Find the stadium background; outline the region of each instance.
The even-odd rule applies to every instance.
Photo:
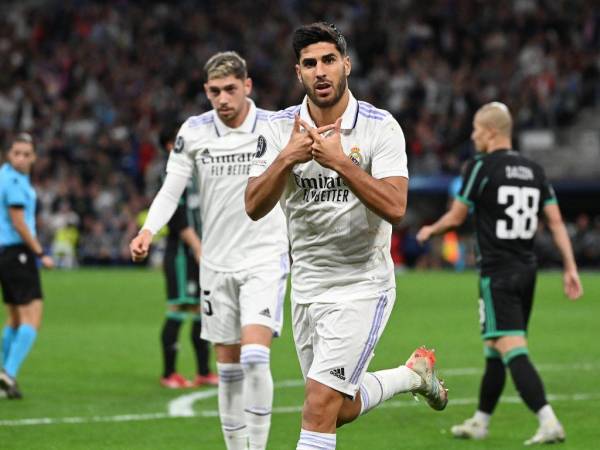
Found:
[[[48,252],[55,255],[63,267],[130,265],[127,245],[137,230],[155,191],[164,162],[157,141],[162,128],[209,109],[202,90],[204,61],[217,50],[236,49],[246,58],[255,86],[253,97],[262,108],[277,109],[298,103],[303,92],[294,75],[290,36],[296,25],[322,19],[335,23],[348,39],[353,66],[349,84],[355,96],[392,112],[404,129],[411,175],[407,218],[395,231],[393,254],[399,268],[471,268],[474,263],[469,227],[420,248],[413,237],[419,226],[437,217],[447,205],[450,187],[473,150],[470,140],[472,114],[482,103],[497,99],[509,105],[515,118],[515,146],[543,164],[556,189],[581,268],[600,268],[600,7],[595,0],[509,0],[493,2],[468,0],[399,1],[182,1],[175,4],[128,1],[4,1],[0,6],[0,143],[5,149],[16,132],[25,130],[35,135],[39,157],[32,177],[40,198],[39,235]],[[146,386],[132,389],[142,397],[154,396],[164,403],[170,394],[157,391],[158,345],[156,332],[162,311],[162,281],[157,271],[83,269],[45,273],[48,313],[39,344],[22,373],[29,404],[18,409],[0,402],[0,438],[22,436],[24,430],[8,422],[27,418],[77,415],[77,398],[85,398],[89,414],[109,414],[91,406],[102,400],[92,392],[104,382],[88,373],[92,369],[129,388],[112,392],[125,403],[133,382]],[[434,272],[399,275],[413,301],[398,319],[400,326],[429,312],[428,306],[452,314],[467,331],[474,328],[471,300],[474,296],[475,276],[470,270],[463,277]],[[580,348],[569,360],[549,348],[570,349],[555,336],[541,361],[550,364],[562,358],[565,364],[579,364],[594,333],[590,318],[600,312],[592,306],[558,310],[573,327],[568,342]],[[535,243],[542,267],[557,267],[560,259],[542,223]],[[454,302],[462,296],[463,317],[453,314],[449,304],[421,291],[419,283],[440,285],[439,296],[458,288]],[[120,372],[105,342],[127,348],[143,339],[145,348],[137,358],[118,350],[131,372]],[[391,335],[401,343],[404,355],[420,330],[412,325]],[[542,277],[540,290],[560,300],[559,274]],[[541,305],[540,340],[545,343],[544,326],[552,327],[553,308],[549,299]],[[589,301],[599,298],[597,274],[591,272],[583,277]],[[472,350],[479,345],[475,334],[459,334],[449,341]],[[63,386],[54,378],[66,378],[69,396],[62,407],[43,403],[44,398],[56,402]],[[481,364],[477,349],[472,359],[450,356],[453,367]],[[592,369],[580,373],[580,386],[597,369],[598,351],[590,348]],[[275,370],[297,379],[297,366],[275,361]],[[390,337],[378,361],[397,360]],[[64,352],[73,362],[59,368],[50,355]],[[38,448],[64,448],[65,436],[55,429],[51,434],[59,445]],[[107,282],[134,286],[104,294]],[[454,325],[437,322],[440,336],[453,333]],[[477,380],[473,376],[463,393],[474,396]],[[134,438],[126,445],[120,440],[110,448],[136,448]],[[99,354],[81,359],[87,345]],[[295,359],[289,342],[283,345],[288,359]],[[453,423],[435,416],[441,430]],[[210,433],[219,438],[217,422],[212,420]],[[295,416],[290,418],[289,433],[296,431]],[[22,443],[13,448],[36,448],[32,442]],[[112,413],[129,413],[129,409],[108,408]],[[450,448],[449,444],[438,447],[434,438],[428,448]],[[420,425],[428,423],[425,415],[417,417]],[[573,404],[572,417],[581,415]],[[154,263],[160,260],[160,251],[155,251]],[[89,377],[91,385],[76,380]]]

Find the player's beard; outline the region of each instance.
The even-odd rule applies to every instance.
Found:
[[[233,108],[233,109],[228,110],[227,115],[223,115],[221,111],[217,110],[217,113],[222,122],[226,124],[231,123],[238,117],[241,111]]]
[[[313,104],[320,108],[328,108],[334,106],[340,100],[344,93],[346,89],[347,85],[347,77],[344,75],[342,75],[337,85],[333,85],[334,93],[333,97],[330,99],[321,99],[316,95],[314,87],[307,85],[303,80],[303,84],[307,95]]]

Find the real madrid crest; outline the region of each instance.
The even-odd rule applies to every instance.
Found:
[[[361,166],[362,158],[362,156],[358,147],[352,147],[349,156],[353,163],[358,166]]]

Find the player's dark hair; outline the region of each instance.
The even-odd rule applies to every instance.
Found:
[[[159,134],[159,143],[162,151],[167,151],[167,146],[169,142],[174,143],[177,135],[178,127],[176,124],[172,123],[164,126],[161,130]]]
[[[317,22],[308,25],[304,25],[296,29],[293,35],[292,43],[296,58],[298,61],[300,58],[300,52],[306,47],[313,44],[321,42],[328,42],[333,43],[342,56],[346,56],[347,50],[347,44],[345,39],[341,32],[337,29],[335,25],[327,22]]]

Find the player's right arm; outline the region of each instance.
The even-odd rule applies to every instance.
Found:
[[[431,236],[441,234],[449,230],[457,227],[464,223],[469,211],[469,206],[458,200],[454,200],[450,209],[439,219],[431,225],[423,226],[418,232],[416,237],[419,242],[423,243],[428,240]]]
[[[130,242],[130,250],[133,262],[137,262],[141,261],[147,257],[153,237],[161,228],[167,224],[177,208],[181,196],[187,185],[188,177],[177,173],[167,173],[165,180],[160,190],[152,202],[147,218],[141,230],[135,238]]]
[[[311,147],[313,140],[308,132],[301,130],[301,126],[308,130],[309,126],[303,123],[297,114],[294,120],[294,126],[289,141],[283,149],[272,161],[263,173],[258,176],[249,178],[245,193],[245,206],[246,212],[251,219],[256,221],[268,214],[274,207],[281,197],[285,188],[288,177],[294,165],[306,162],[312,159]],[[334,124],[317,129],[317,132],[325,132],[333,128]],[[270,150],[268,142],[266,152],[273,152],[274,148]]]
[[[448,211],[439,219],[431,225],[423,226],[417,234],[416,238],[421,245],[434,235],[441,234],[462,224],[468,215],[469,210],[477,199],[478,186],[482,179],[481,169],[483,162],[477,159],[473,159],[467,164],[460,191],[453,201]]]
[[[192,175],[194,165],[194,161],[189,141],[193,141],[189,134],[188,122],[186,121],[182,126],[178,133],[173,150],[170,152],[167,167],[167,174],[160,190],[152,202],[146,221],[138,234],[130,243],[130,253],[134,262],[139,262],[147,257],[153,237],[160,229],[168,223],[178,206],[180,198],[187,186],[188,180]]]
[[[563,264],[563,282],[565,295],[571,300],[575,300],[583,294],[583,289],[579,278],[578,271],[571,244],[568,234],[561,215],[560,210],[557,204],[553,203],[544,206],[544,213],[555,243],[561,253]]]
[[[441,234],[462,224],[468,215],[469,210],[476,202],[480,191],[479,187],[482,182],[483,176],[482,171],[483,161],[479,158],[475,158],[467,164],[460,191],[453,201],[449,210],[437,221],[431,225],[423,226],[417,234],[416,238],[422,244],[430,238],[431,236]]]

